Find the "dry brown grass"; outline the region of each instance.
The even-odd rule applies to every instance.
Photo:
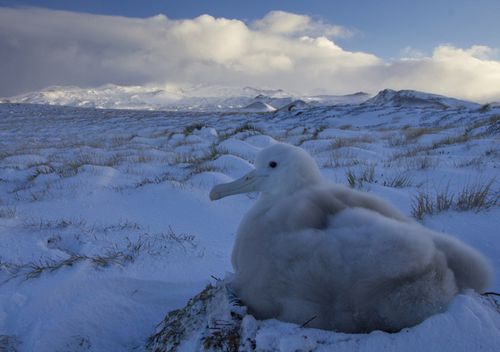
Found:
[[[354,146],[365,143],[369,143],[373,142],[373,138],[368,135],[362,135],[362,136],[345,138],[337,137],[338,138],[333,138],[330,144],[330,148],[334,150],[346,147]]]
[[[351,188],[361,188],[364,183],[370,183],[374,182],[375,178],[375,164],[369,164],[364,168],[359,171],[359,173],[355,173],[352,169],[347,170],[346,175],[347,180],[348,184]]]
[[[456,135],[452,136],[449,136],[442,139],[433,143],[432,148],[434,149],[449,145],[465,143],[466,142],[471,138],[469,134],[465,133]]]
[[[384,180],[383,185],[388,187],[399,188],[410,187],[412,184],[412,180],[409,174],[407,173],[402,172],[402,173],[397,174]]]
[[[449,187],[432,195],[427,193],[421,192],[413,199],[412,208],[412,215],[416,218],[420,220],[427,214],[432,215],[451,209],[459,211],[466,211],[473,210],[477,212],[481,210],[493,207],[499,205],[499,191],[493,191],[492,187],[495,181],[493,180],[486,183],[478,183],[464,186],[462,190],[456,194],[449,191]]]

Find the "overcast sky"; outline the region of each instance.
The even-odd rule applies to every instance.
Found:
[[[479,0],[465,1],[427,1],[384,1],[384,6],[374,6],[374,1],[351,1],[348,5],[333,1],[264,1],[260,2],[214,1],[6,1],[0,0],[0,50],[0,96],[9,96],[54,85],[71,85],[90,87],[110,83],[125,85],[172,85],[211,84],[285,89],[299,93],[326,93],[341,94],[363,91],[374,93],[383,88],[415,89],[480,101],[500,100],[500,25],[494,14],[500,13],[500,1]]]

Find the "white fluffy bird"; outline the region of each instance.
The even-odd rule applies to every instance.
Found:
[[[366,332],[374,330],[396,331],[419,323],[431,315],[444,310],[455,295],[463,289],[470,288],[480,292],[488,286],[491,274],[490,265],[480,253],[450,236],[432,231],[409,219],[383,200],[372,195],[330,183],[324,180],[314,160],[301,148],[283,144],[277,144],[260,151],[255,162],[255,170],[232,182],[215,186],[209,196],[213,200],[234,194],[259,191],[261,195],[257,202],[245,216],[239,227],[232,255],[232,262],[235,272],[232,284],[237,294],[258,319],[274,318],[300,324],[310,321],[307,326],[346,332]]]

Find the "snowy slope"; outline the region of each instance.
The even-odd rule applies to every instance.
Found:
[[[8,98],[3,98],[3,102],[59,105],[68,106],[119,109],[171,110],[212,111],[236,111],[254,103],[264,103],[276,108],[284,106],[299,98],[304,100],[313,105],[330,105],[359,103],[369,98],[368,94],[360,92],[354,94],[339,96],[333,95],[301,96],[281,90],[259,89],[250,87],[198,86],[189,87],[165,86],[122,86],[110,84],[95,88],[85,88],[61,86],[50,87],[36,92],[32,92]]]
[[[252,112],[271,112],[277,110],[272,106],[270,105],[260,101],[256,101],[241,109],[241,111]]]
[[[140,351],[168,312],[182,307],[216,277],[222,278],[232,270],[229,259],[238,223],[256,197],[241,195],[210,203],[207,192],[214,184],[231,180],[249,171],[257,151],[279,140],[304,147],[317,161],[326,178],[378,194],[435,230],[448,232],[488,255],[495,269],[495,280],[490,290],[500,291],[500,254],[498,193],[500,108],[456,107],[371,104],[311,106],[308,101],[301,109],[284,109],[274,112],[177,112],[91,109],[25,104],[0,104],[0,350],[39,351]],[[245,317],[245,330],[262,350],[382,350],[419,350],[423,340],[427,349],[462,351],[480,349],[493,352],[500,343],[500,322],[490,299],[469,293],[458,297],[446,312],[394,335],[378,332],[365,335],[351,335],[307,329],[273,320],[257,322]],[[216,317],[225,310],[222,297],[208,313]],[[200,346],[196,335],[182,343]],[[485,197],[467,201],[477,191]],[[424,212],[418,203],[427,200]],[[436,199],[448,199],[447,207]]]
[[[365,101],[364,103],[370,105],[399,107],[406,106],[404,107],[425,108],[439,108],[443,109],[452,108],[480,108],[479,104],[456,99],[434,94],[427,93],[411,90],[404,90],[396,91],[389,89],[384,89],[375,96]]]

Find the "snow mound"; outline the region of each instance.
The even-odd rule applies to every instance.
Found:
[[[390,106],[395,107],[432,108],[448,109],[449,108],[477,108],[481,105],[470,102],[447,97],[439,95],[410,90],[403,90],[397,91],[389,89],[386,89],[381,91],[374,97],[367,100],[364,104],[374,105],[386,107]]]
[[[241,111],[252,112],[271,112],[277,110],[272,106],[263,102],[258,101],[250,104],[241,109]]]
[[[184,308],[170,312],[149,339],[147,346],[147,351],[217,351],[221,350],[234,351],[329,351],[333,350],[352,351],[421,351],[425,350],[444,351],[496,351],[500,341],[500,315],[498,311],[498,301],[472,293],[457,296],[445,313],[434,315],[415,327],[404,329],[396,334],[377,331],[367,334],[350,334],[307,328],[307,321],[302,326],[281,322],[274,319],[259,321],[247,313],[247,309],[231,291],[225,282],[219,281],[215,286],[209,285],[200,293],[192,298]]]

